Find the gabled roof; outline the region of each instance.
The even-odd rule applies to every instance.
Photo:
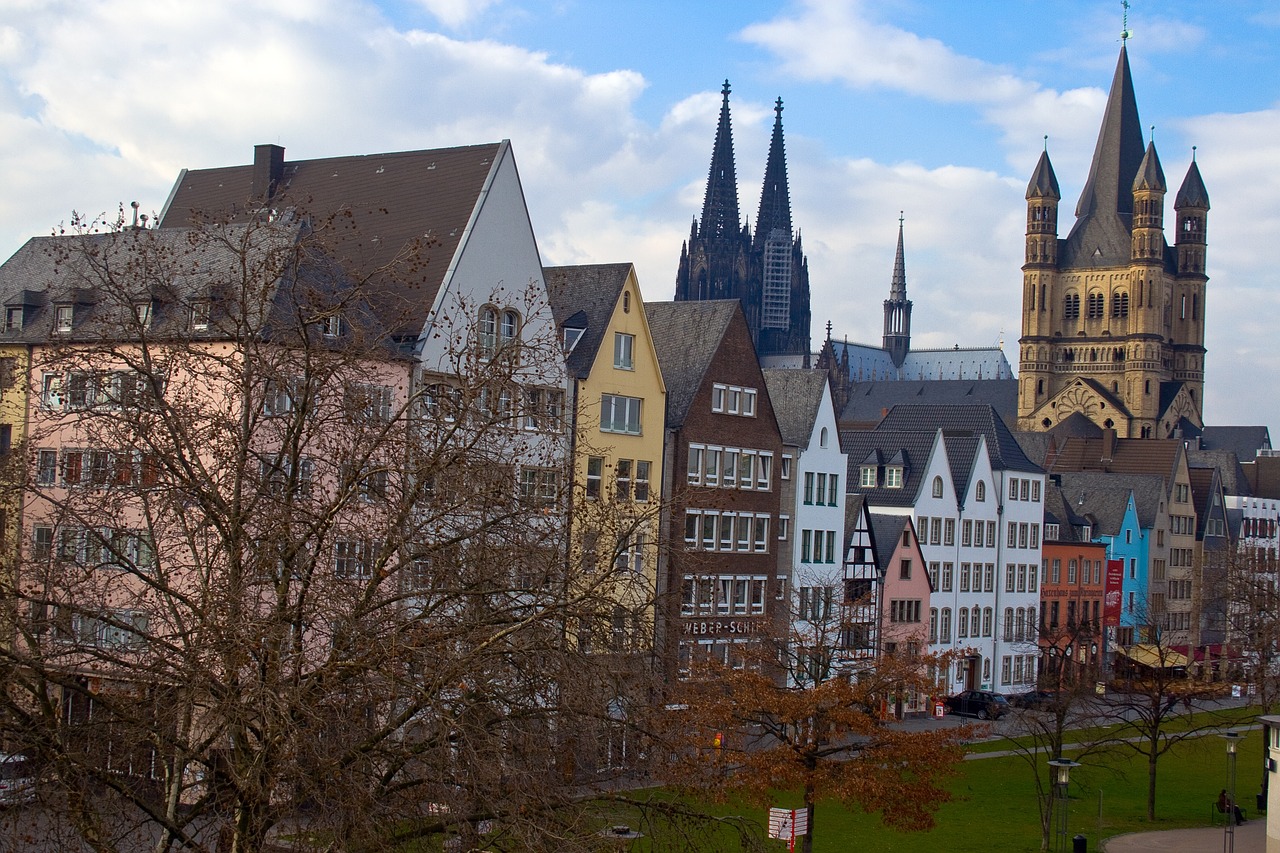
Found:
[[[698,301],[646,303],[645,309],[667,392],[666,426],[676,428],[683,424],[695,396],[735,314],[741,318],[741,306],[739,300],[704,300]]]
[[[335,258],[357,274],[371,274],[419,246],[418,256],[396,275],[380,277],[388,303],[381,312],[412,334],[421,329],[489,186],[497,164],[510,153],[508,141],[473,146],[284,162],[282,148],[261,145],[255,153],[256,164],[182,171],[161,216],[161,228],[183,227],[202,217],[257,217],[265,206],[279,214],[310,214],[317,225],[328,217],[341,215],[328,241]],[[263,148],[276,153],[274,192],[267,196],[262,176],[267,168]]]
[[[841,431],[840,436],[841,447],[848,455],[848,492],[866,495],[873,505],[888,507],[913,507],[920,490],[921,481],[937,438],[937,433],[873,430],[869,431]],[[858,487],[858,470],[871,454],[877,450],[887,465],[904,465],[904,480],[902,488],[885,488],[881,486],[871,489]]]
[[[895,515],[871,512],[869,514],[876,561],[881,578],[885,576],[900,541],[903,531],[912,519],[909,515]]]
[[[1050,470],[1057,473],[1090,471],[1132,474],[1149,474],[1161,477],[1166,483],[1171,484],[1176,473],[1178,462],[1183,452],[1183,441],[1176,439],[1096,438],[1073,437],[1066,439],[1050,466]],[[1112,449],[1107,450],[1107,441],[1112,442]]]
[[[32,238],[0,267],[0,305],[30,308],[20,329],[0,333],[0,341],[45,342],[53,337],[54,305],[74,305],[73,331],[56,337],[60,340],[96,340],[136,336],[134,306],[146,303],[151,311],[148,333],[155,338],[188,334],[191,304],[196,301],[210,302],[210,328],[195,337],[219,339],[219,321],[246,303],[233,295],[222,305],[218,293],[245,280],[245,268],[257,276],[272,275],[272,281],[252,281],[250,286],[271,288],[268,299],[253,304],[263,309],[286,290],[305,303],[351,286],[327,257],[297,246],[303,227],[297,222],[219,225],[201,229],[127,229],[117,232]],[[252,328],[268,331],[268,317],[249,318]],[[345,311],[349,321],[359,321],[358,304]]]
[[[1218,472],[1224,493],[1231,495],[1249,495],[1252,489],[1235,452],[1230,450],[1216,450],[1196,449],[1189,446],[1186,451],[1189,465],[1215,468]]]
[[[825,370],[779,369],[764,369],[763,373],[766,385],[775,413],[784,444],[803,448],[808,444],[813,433],[823,395],[827,393],[828,374]]]
[[[632,268],[630,263],[616,263],[551,267],[544,267],[543,274],[548,290],[548,297],[557,328],[561,329],[566,325],[585,330],[566,359],[567,368],[572,378],[583,379],[587,377],[596,358],[606,330]]]
[[[1065,473],[1061,475],[1061,486],[1064,497],[1073,513],[1091,516],[1097,521],[1099,532],[1109,535],[1117,535],[1121,530],[1129,496],[1132,492],[1140,527],[1147,529],[1153,527],[1166,492],[1164,479],[1154,475],[1091,473]]]
[[[1211,500],[1213,494],[1222,488],[1215,468],[1211,467],[1190,466],[1188,471],[1190,483],[1191,498],[1197,514],[1196,539],[1203,539],[1206,525],[1210,514]]]
[[[1241,462],[1253,461],[1261,450],[1271,450],[1268,426],[1205,426],[1202,432],[1200,445],[1207,450],[1226,450],[1234,452]]]
[[[864,424],[875,425],[889,409],[900,404],[931,404],[941,406],[973,404],[986,404],[994,407],[1004,419],[1015,420],[1017,413],[1017,383],[1014,378],[978,380],[896,380],[856,382],[850,388],[848,401],[838,420],[843,425]]]
[[[896,405],[887,413],[881,423],[881,428],[893,430],[942,430],[949,437],[961,434],[980,435],[985,437],[992,466],[997,470],[1014,470],[1022,472],[1039,473],[1041,468],[1028,458],[1001,417],[991,405]]]
[[[968,485],[974,475],[981,435],[977,433],[969,433],[943,432],[943,439],[951,474],[951,479],[958,503],[963,504],[968,491]]]

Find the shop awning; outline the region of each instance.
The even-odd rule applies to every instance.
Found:
[[[1140,665],[1152,668],[1163,668],[1186,667],[1188,662],[1187,657],[1169,648],[1162,648],[1148,644],[1137,644],[1132,646],[1118,648],[1119,652]]]

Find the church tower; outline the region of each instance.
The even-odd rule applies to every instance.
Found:
[[[1057,238],[1060,191],[1047,151],[1042,153],[1028,186],[1018,404],[1019,429],[1047,430],[1074,416],[1082,416],[1100,427],[1115,429],[1120,437],[1164,437],[1202,427],[1204,348],[1204,238],[1208,199],[1194,160],[1178,195],[1176,250],[1168,246],[1164,233],[1165,178],[1153,140],[1144,145],[1126,49],[1122,44],[1088,177],[1076,208],[1076,220],[1066,239]]]
[[[898,239],[889,297],[884,303],[884,321],[882,341],[883,349],[889,354],[895,368],[901,369],[910,348],[910,328],[912,304],[906,295],[906,286],[903,229],[903,218],[900,214]]]
[[[748,227],[740,223],[729,104],[730,86],[726,79],[722,91],[722,103],[701,221],[694,220],[688,242],[683,246],[677,276],[676,301],[739,298],[760,359],[787,366],[809,366],[811,313],[807,262],[798,236],[793,233],[782,121],[782,100],[778,98],[754,239]]]

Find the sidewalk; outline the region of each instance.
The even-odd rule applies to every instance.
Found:
[[[1147,853],[1154,850],[1163,853],[1219,853],[1224,850],[1224,827],[1204,827],[1200,828],[1128,834],[1114,837],[1103,843],[1101,850],[1105,853]],[[1238,853],[1264,853],[1266,846],[1266,819],[1262,818],[1249,821],[1234,830],[1234,850]]]

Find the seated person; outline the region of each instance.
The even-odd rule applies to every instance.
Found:
[[[1218,811],[1224,815],[1228,814],[1228,797],[1225,789],[1222,789],[1217,800],[1216,806]],[[1232,804],[1231,807],[1234,812],[1234,818],[1237,825],[1242,825],[1245,821],[1238,805]]]

